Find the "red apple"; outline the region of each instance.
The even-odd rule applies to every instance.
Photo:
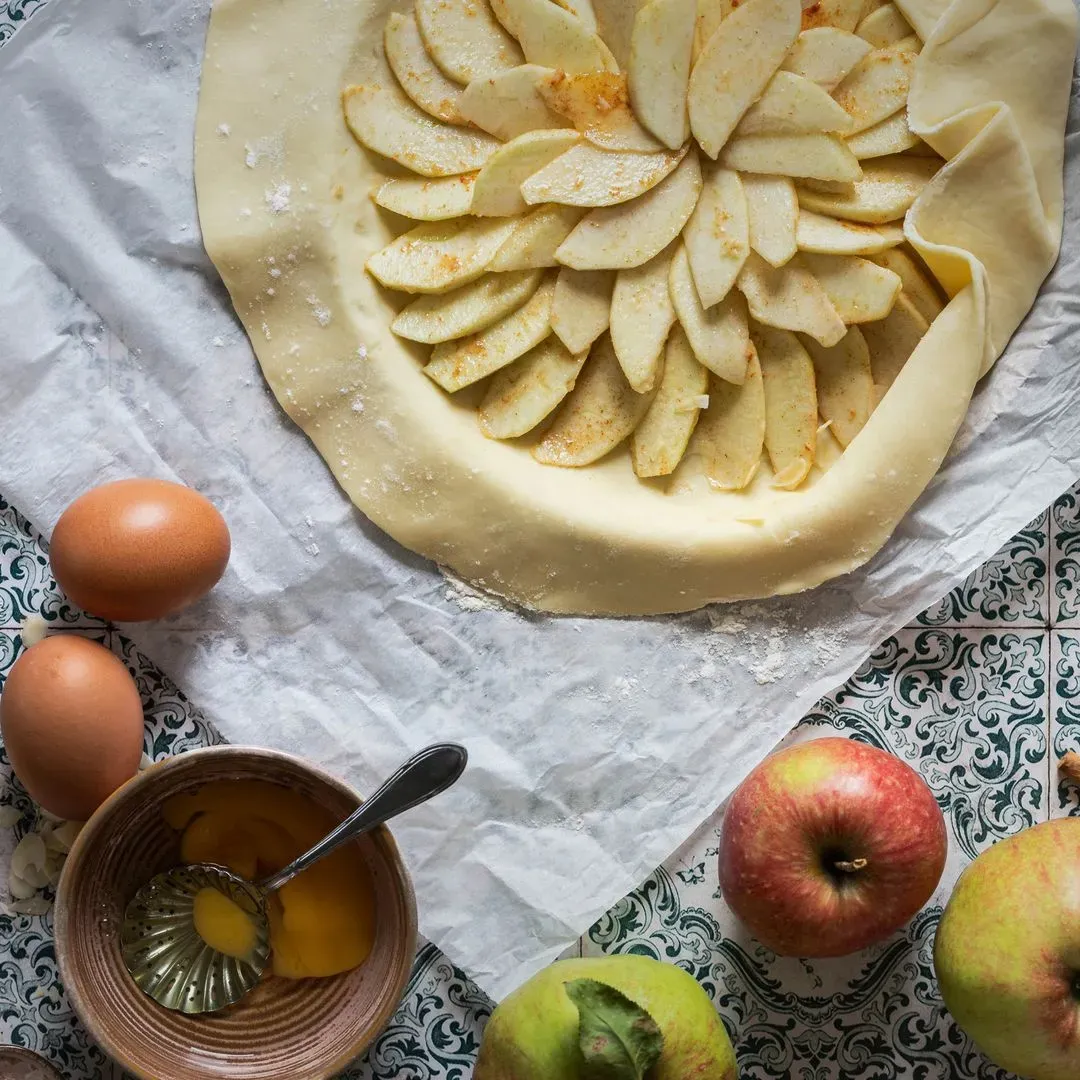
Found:
[[[734,792],[723,819],[719,856],[719,881],[724,900],[755,937],[779,955],[829,957],[846,955],[885,938],[909,920],[929,900],[944,870],[948,838],[943,816],[928,786],[914,770],[890,753],[845,738],[823,738],[780,750],[761,763]]]

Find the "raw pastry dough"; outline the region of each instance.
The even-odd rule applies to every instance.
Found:
[[[406,170],[361,148],[344,123],[340,93],[351,84],[377,85],[394,116],[409,116],[410,150],[425,156],[440,136],[395,83],[381,52],[386,17],[413,5],[385,0],[274,0],[217,0],[211,20],[197,120],[196,181],[204,240],[254,345],[265,376],[286,413],[308,434],[353,502],[396,540],[494,593],[547,611],[627,614],[687,610],[709,602],[795,592],[853,569],[875,554],[934,474],[953,440],[979,376],[987,372],[1030,307],[1056,256],[1061,233],[1063,134],[1077,34],[1072,0],[896,0],[924,44],[910,71],[908,128],[947,161],[907,211],[904,234],[951,296],[866,422],[831,467],[820,461],[796,491],[778,489],[765,452],[748,489],[725,491],[737,469],[705,476],[746,454],[745,440],[762,433],[761,420],[720,434],[721,414],[700,422],[674,477],[638,479],[628,444],[582,469],[541,464],[530,451],[537,438],[494,442],[477,421],[487,382],[448,395],[422,371],[432,349],[394,335],[389,326],[410,298],[382,289],[364,269],[369,258],[414,225],[379,208],[370,195]],[[797,233],[807,251],[832,231],[850,235],[850,253],[877,260],[890,226],[835,226],[804,206]],[[450,129],[464,172],[484,166],[490,137],[460,124]],[[764,172],[781,149],[772,135],[742,135],[744,149]],[[654,410],[645,429],[665,432],[664,455],[682,446],[687,422],[677,410],[662,428]],[[710,374],[707,384],[716,407],[752,397]],[[540,344],[572,386],[576,364],[552,336]],[[802,200],[821,209],[842,192],[810,177]],[[626,363],[604,333],[593,347],[607,357],[612,380]],[[629,28],[611,50],[626,63]],[[423,235],[452,236],[450,226],[431,225]],[[402,136],[391,129],[380,132],[390,149]],[[857,64],[849,88],[866,82]],[[700,445],[708,432],[725,444]],[[703,176],[716,169],[702,153]]]

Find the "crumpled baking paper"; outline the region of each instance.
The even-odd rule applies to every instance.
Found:
[[[227,577],[204,603],[169,621],[124,628],[232,740],[282,748],[317,760],[367,791],[423,743],[451,738],[467,744],[472,763],[458,787],[393,824],[416,883],[422,931],[498,998],[550,959],[684,840],[815,701],[854,670],[878,642],[964,578],[1080,474],[1080,107],[1070,119],[1066,251],[1030,317],[981,389],[947,464],[871,565],[808,595],[663,618],[607,620],[544,617],[501,608],[394,544],[346,501],[308,441],[277,409],[199,239],[192,181],[192,138],[207,0],[146,0],[136,3],[53,0],[0,54],[0,491],[46,532],[70,499],[95,483],[136,473],[178,479],[207,493],[226,514],[235,544]]]

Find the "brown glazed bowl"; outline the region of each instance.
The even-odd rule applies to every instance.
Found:
[[[63,985],[78,1015],[100,1047],[140,1080],[320,1080],[335,1076],[364,1051],[390,1020],[400,1001],[412,967],[416,945],[416,908],[411,882],[389,831],[383,827],[356,840],[371,874],[375,896],[376,933],[372,954],[359,968],[330,978],[299,980],[265,979],[239,1003],[218,1013],[188,1016],[163,1008],[141,992],[130,977],[121,958],[120,933],[124,910],[138,888],[159,872],[179,863],[179,837],[164,822],[161,804],[170,797],[220,779],[261,780],[292,788],[344,819],[361,801],[356,791],[302,759],[263,749],[221,746],[184,753],[144,771],[113,794],[91,817],[71,849],[59,884],[55,913],[56,951]]]

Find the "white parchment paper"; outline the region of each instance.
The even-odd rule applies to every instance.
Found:
[[[69,500],[94,483],[136,473],[176,478],[207,493],[225,511],[235,549],[227,577],[204,604],[166,623],[127,628],[130,634],[232,740],[284,748],[316,759],[366,789],[426,741],[457,738],[470,748],[472,764],[458,788],[394,825],[416,881],[422,931],[499,997],[556,954],[692,832],[815,700],[849,674],[879,641],[953,586],[1080,475],[1080,109],[1070,119],[1067,251],[1026,324],[981,390],[951,458],[882,554],[866,569],[806,596],[660,619],[618,620],[552,619],[493,607],[378,533],[341,495],[315,451],[275,406],[198,236],[192,179],[192,136],[207,0],[53,0],[0,54],[0,492],[47,531]]]

